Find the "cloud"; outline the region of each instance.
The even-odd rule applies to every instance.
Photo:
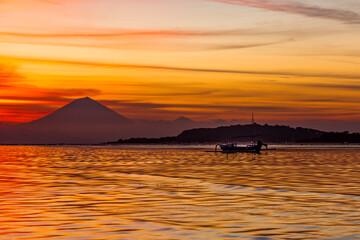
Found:
[[[306,87],[315,88],[327,88],[340,90],[339,89],[350,91],[360,91],[360,85],[356,84],[337,84],[319,83],[275,83],[278,84],[296,86]]]
[[[347,102],[340,99],[333,99],[327,98],[329,99],[313,98],[309,98],[301,99],[303,98],[298,98],[296,99],[293,98],[289,99],[290,101],[301,102],[307,103],[311,102],[324,103],[330,103],[343,102]],[[351,102],[353,102],[352,100]]]
[[[294,2],[282,0],[211,0],[214,1],[221,2],[231,4],[244,6],[256,8],[264,9],[272,11],[282,12],[301,15],[309,17],[314,17],[335,20],[348,23],[353,23],[357,24],[360,23],[360,15],[356,12],[338,9],[326,8],[321,7],[313,5],[309,5],[298,2]]]
[[[157,36],[170,37],[174,36],[181,37],[191,37],[214,36],[229,36],[245,34],[259,34],[251,30],[244,29],[222,30],[182,30],[178,29],[174,30],[143,30],[139,29],[135,30],[129,29],[90,29],[86,31],[80,30],[73,32],[58,32],[54,33],[48,32],[31,33],[21,32],[0,32],[0,35],[14,37],[20,37],[43,38],[74,38],[78,37],[80,38],[91,37],[95,38],[114,37],[138,36],[142,37],[147,36]]]
[[[0,65],[0,87],[7,87],[11,86],[6,83],[11,83],[16,82],[23,78],[21,75],[16,72],[15,68],[5,65]]]
[[[46,59],[22,58],[14,58],[2,56],[6,59],[11,59],[41,63],[54,64],[61,64],[78,65],[96,67],[116,68],[129,69],[142,69],[155,70],[178,71],[190,72],[209,73],[215,73],[236,74],[259,75],[264,75],[269,76],[273,75],[278,76],[301,77],[323,78],[344,79],[353,79],[357,80],[360,79],[360,74],[340,74],[306,73],[301,72],[261,71],[239,70],[217,69],[207,69],[197,68],[181,67],[157,65],[140,65],[132,64],[110,63],[93,62],[71,61],[66,60]]]
[[[222,45],[218,45],[207,49],[210,50],[226,50],[239,49],[252,48],[257,47],[268,46],[272,45],[287,42],[292,41],[294,40],[287,40],[287,41],[269,42],[263,43],[245,44],[234,44]]]
[[[277,118],[282,117],[288,118],[295,117],[299,119],[318,116],[319,117],[328,118],[339,116],[355,116],[359,114],[355,112],[343,113],[343,107],[333,106],[305,104],[301,107],[295,107],[290,105],[278,103],[276,104],[266,103],[255,105],[250,104],[236,105],[218,104],[220,105],[210,104],[174,104],[131,101],[107,100],[99,100],[100,102],[121,113],[136,119],[143,119],[148,117],[161,116],[166,118],[178,116],[182,115],[194,117],[201,117],[208,116],[224,118],[235,116],[234,114],[238,115],[247,114],[253,111],[260,113],[262,119],[268,115],[272,120],[275,115]],[[300,100],[294,102],[304,102]]]
[[[287,107],[279,106],[248,106],[240,105],[236,106],[230,105],[226,105],[204,104],[174,104],[158,103],[144,102],[112,100],[114,101],[104,101],[98,100],[107,105],[115,106],[115,107],[135,109],[139,108],[144,109],[144,108],[149,109],[163,109],[176,108],[183,109],[181,108],[195,109],[199,109],[222,110],[249,110],[268,111],[291,110]]]
[[[213,50],[242,49],[267,46],[292,41],[292,39],[277,41],[262,41],[240,44],[226,44],[197,43],[179,42],[178,40],[186,38],[206,38],[220,37],[223,39],[227,39],[226,37],[237,36],[268,35],[282,33],[279,31],[274,31],[254,29],[209,30],[183,30],[179,29],[171,30],[152,30],[130,29],[90,29],[77,29],[64,31],[58,30],[47,30],[39,32],[12,32],[4,31],[0,32],[0,36],[4,37],[2,41],[7,41],[25,43],[30,42],[53,45],[68,46],[95,47],[121,49],[127,49],[131,48],[140,49],[152,49],[157,48],[161,50],[167,50],[176,51],[181,48],[181,51],[188,50],[202,51]],[[169,41],[165,44],[161,41],[165,40]],[[171,40],[176,40],[175,42],[171,42]],[[134,41],[135,38],[139,41]]]
[[[13,85],[8,87],[7,91],[11,93],[2,92],[0,99],[7,100],[22,101],[53,102],[67,102],[75,97],[88,96],[96,96],[102,93],[101,91],[96,89],[83,89],[79,88],[73,89],[67,89],[53,88],[55,89],[42,88],[30,85]],[[16,90],[17,94],[13,94]]]

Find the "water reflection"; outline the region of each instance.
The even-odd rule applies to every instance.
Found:
[[[360,238],[360,150],[355,148],[343,149],[283,149],[258,155],[250,154],[222,154],[206,153],[204,149],[160,148],[82,147],[10,147],[2,146],[0,150],[0,238],[7,239],[195,239],[353,239]]]

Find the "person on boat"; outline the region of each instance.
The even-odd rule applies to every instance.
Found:
[[[268,148],[268,144],[265,144],[260,141],[258,141],[257,144],[259,146],[265,146],[266,148],[267,150]]]

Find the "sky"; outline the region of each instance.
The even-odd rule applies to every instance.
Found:
[[[259,123],[286,123],[319,128],[327,126],[328,130],[345,130],[360,131],[360,1],[354,0],[152,0],[0,0],[0,125],[28,122],[44,116],[75,99],[87,96],[104,104],[130,119],[168,120],[183,116],[200,121],[215,119],[250,119],[253,111]]]

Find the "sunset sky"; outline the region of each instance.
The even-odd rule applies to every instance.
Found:
[[[248,119],[254,111],[258,122],[281,123],[296,122],[304,126],[311,123],[333,123],[336,129],[346,129],[348,124],[354,129],[360,125],[360,0],[159,0],[0,0],[0,124],[31,121],[47,114],[77,98],[89,96],[131,119],[173,119],[184,116],[201,121],[212,119]]]

